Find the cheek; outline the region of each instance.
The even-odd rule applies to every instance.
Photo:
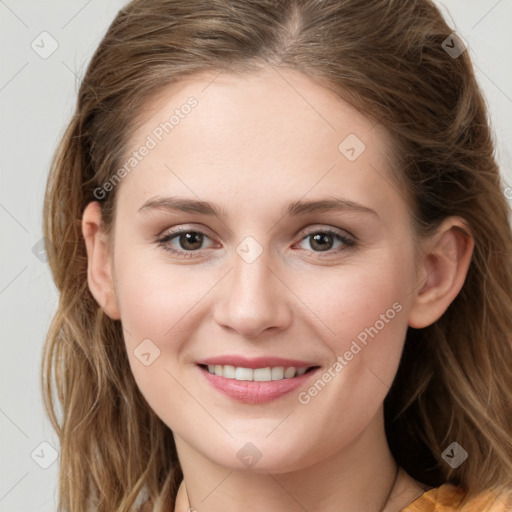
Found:
[[[130,258],[119,258],[116,262],[117,298],[120,311],[126,349],[133,375],[141,392],[158,415],[163,411],[175,410],[191,400],[180,384],[185,381],[189,360],[185,360],[192,340],[197,339],[204,342],[205,336],[198,336],[198,331],[213,308],[212,291],[225,273],[225,269],[216,269],[212,267],[195,265],[179,265],[166,262],[165,255],[157,255],[152,251],[131,249],[124,254],[129,254]]]
[[[208,292],[218,279],[211,269],[190,265],[178,265],[166,262],[164,257],[159,256],[155,258],[147,249],[139,251],[131,249],[129,258],[122,258],[116,261],[117,297],[122,321],[126,332],[149,338],[160,344],[178,329],[201,300]],[[138,339],[132,339],[130,343],[135,343]]]
[[[324,278],[302,281],[302,289],[296,294],[305,297],[305,301],[324,323],[331,333],[331,338],[341,341],[356,337],[360,333],[375,325],[379,331],[383,331],[385,325],[388,332],[390,324],[406,323],[405,306],[409,293],[407,282],[411,281],[410,275],[405,264],[395,264],[353,266],[330,272]]]
[[[337,366],[339,371],[342,367],[344,377],[337,379],[340,383],[350,381],[358,390],[359,399],[371,401],[384,396],[392,382],[398,366],[408,326],[408,311],[414,274],[412,250],[405,249],[399,253],[390,253],[384,258],[375,259],[364,264],[348,266],[332,272],[324,279],[303,283],[303,288],[298,293],[321,320],[325,327],[320,331],[324,333],[323,340],[332,354],[332,365],[341,357],[341,366]]]
[[[163,421],[171,428],[176,426],[175,411],[183,409],[183,404],[190,403],[190,397],[181,383],[184,382],[180,359],[197,321],[197,305],[211,286],[207,276],[193,271],[193,266],[179,267],[149,261],[147,254],[132,251],[129,259],[119,260],[116,267],[117,292],[126,349],[132,373],[140,391],[150,406]],[[197,410],[193,413],[200,417],[201,411]]]

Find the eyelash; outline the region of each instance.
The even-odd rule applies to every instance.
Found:
[[[201,250],[177,250],[171,247],[169,242],[183,234],[190,233],[200,234],[211,240],[206,234],[198,230],[188,229],[181,229],[169,232],[162,236],[158,236],[156,239],[156,243],[166,251],[171,253],[179,257],[187,259],[197,257],[201,252]],[[331,229],[326,229],[318,229],[308,233],[300,239],[299,243],[316,234],[331,235],[336,240],[346,246],[338,250],[330,249],[323,251],[305,250],[311,254],[319,255],[326,254],[341,253],[357,247],[357,243],[355,237],[351,238]]]

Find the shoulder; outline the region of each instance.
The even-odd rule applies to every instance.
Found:
[[[485,492],[473,498],[468,501],[464,502],[465,493],[462,489],[451,484],[445,484],[439,487],[431,489],[415,500],[400,512],[512,512],[512,501],[510,497],[496,495],[491,492]]]

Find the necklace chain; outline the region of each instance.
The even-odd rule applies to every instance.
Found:
[[[398,464],[396,464],[396,469],[393,481],[385,498],[382,505],[381,506],[378,511],[379,512],[383,512],[389,501],[396,484],[398,477],[399,473],[399,469],[400,469]],[[196,510],[191,507],[188,495],[188,492],[186,495],[187,499],[188,507],[187,511]]]

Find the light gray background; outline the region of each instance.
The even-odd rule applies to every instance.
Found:
[[[43,412],[39,382],[41,354],[44,337],[57,302],[57,297],[48,266],[34,247],[41,239],[42,199],[51,156],[73,110],[79,80],[94,50],[115,14],[126,2],[122,0],[78,0],[58,1],[0,0],[0,224],[1,228],[0,309],[1,340],[0,373],[2,380],[0,401],[0,512],[56,511],[57,461],[43,469],[52,462],[52,447],[58,450],[57,438]],[[487,99],[497,144],[498,157],[506,182],[512,186],[512,29],[512,0],[444,0],[438,2],[452,27],[467,41],[477,74]],[[52,40],[41,32],[48,32],[59,46],[49,57],[43,53],[51,50]],[[31,47],[32,43],[44,55],[44,59]]]

